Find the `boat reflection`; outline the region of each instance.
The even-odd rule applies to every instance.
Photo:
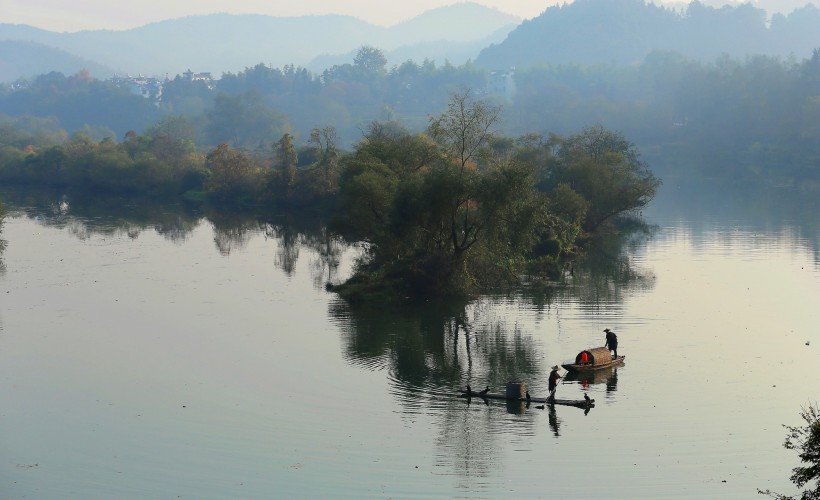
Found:
[[[564,383],[569,383],[574,382],[580,384],[584,390],[591,385],[606,384],[606,393],[617,391],[618,371],[619,367],[614,366],[609,368],[588,372],[568,372],[564,378]]]

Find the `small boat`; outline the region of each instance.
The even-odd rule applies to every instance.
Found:
[[[546,398],[541,398],[531,397],[529,402],[550,405],[556,405],[573,406],[583,408],[589,408],[594,407],[594,399],[587,400],[585,399],[575,400],[555,399],[550,401]],[[507,394],[493,393],[482,393],[474,391],[463,391],[458,397],[465,398],[470,398],[474,397],[478,398],[503,400],[512,401],[525,401],[525,398],[514,396],[508,396]]]
[[[612,367],[623,363],[625,356],[621,355],[614,358],[607,347],[599,347],[585,350],[580,352],[576,357],[574,362],[568,361],[560,365],[569,372],[573,373],[594,371]],[[585,356],[587,361],[583,362]]]

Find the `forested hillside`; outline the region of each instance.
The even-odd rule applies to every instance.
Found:
[[[64,51],[53,47],[28,41],[12,40],[0,41],[0,82],[12,82],[22,77],[33,77],[42,73],[54,71],[69,75],[77,73],[85,69],[95,75],[102,77],[113,75],[113,70],[95,62],[75,56]]]
[[[574,2],[548,8],[543,14],[529,21],[525,21],[502,42],[484,49],[476,60],[476,64],[492,69],[523,68],[544,64],[639,64],[651,51],[665,50],[674,51],[696,60],[709,61],[723,54],[735,57],[757,54],[786,57],[806,58],[817,44],[820,31],[820,9],[809,4],[786,15],[776,14],[769,17],[766,11],[748,3],[737,6],[709,7],[697,1],[691,3],[682,11],[639,0],[575,0]]]
[[[139,95],[113,81],[96,79],[87,71],[67,75],[54,72],[0,87],[0,121],[10,132],[3,140],[8,152],[53,145],[78,133],[86,141],[120,141],[130,132],[137,135],[171,125],[192,151],[204,154],[224,143],[251,156],[265,157],[286,133],[297,149],[306,147],[316,130],[332,130],[333,143],[342,151],[356,147],[374,122],[395,123],[414,133],[423,132],[453,94],[469,89],[476,98],[499,107],[498,132],[511,138],[530,133],[567,135],[596,124],[622,133],[637,145],[654,170],[664,177],[710,178],[724,183],[789,186],[815,190],[820,183],[820,46],[800,48],[810,55],[804,58],[753,54],[736,57],[724,54],[706,60],[670,50],[654,50],[635,62],[537,64],[498,74],[470,62],[459,65],[413,60],[390,66],[382,49],[362,45],[351,58],[317,73],[296,65],[275,67],[262,63],[209,80],[178,76],[163,82],[160,91]],[[586,12],[589,22],[577,27],[623,25],[624,38],[609,41],[623,52],[639,37],[628,35],[624,24],[629,17],[606,10],[611,0],[586,0],[545,12],[539,23],[553,15]],[[749,6],[715,9],[692,3],[686,12],[706,25],[721,23],[726,33],[745,25],[739,21],[759,18],[759,11]],[[774,17],[769,31],[790,31],[796,37],[813,26],[817,8],[808,6],[787,16]],[[631,0],[625,2],[646,18],[681,22],[679,13]],[[582,50],[581,42],[567,45],[567,49]],[[804,26],[790,30],[782,27],[793,22]],[[637,16],[631,20],[639,24],[648,22]]]

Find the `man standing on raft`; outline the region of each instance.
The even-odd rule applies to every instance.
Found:
[[[558,373],[559,367],[556,365],[552,367],[551,372],[549,376],[548,383],[549,395],[546,401],[554,401],[554,397],[558,382],[558,380],[562,378]]]
[[[616,334],[608,328],[606,328],[603,330],[606,334],[606,339],[605,346],[611,351],[613,351],[613,359],[618,358],[617,349],[618,342]]]

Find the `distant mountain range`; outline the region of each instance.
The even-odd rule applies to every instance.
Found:
[[[55,71],[68,75],[75,74],[82,69],[88,69],[93,75],[112,75],[112,69],[96,62],[79,57],[48,45],[28,41],[12,40],[0,41],[0,82],[12,82],[23,76],[38,75]]]
[[[820,10],[810,3],[786,15],[778,13],[769,17],[766,11],[747,3],[736,6],[711,7],[701,2],[694,2],[684,7],[668,7],[639,0],[576,0],[571,3],[549,8],[539,16],[518,26],[503,42],[486,47],[475,60],[478,65],[493,69],[551,64],[632,64],[641,62],[651,51],[673,51],[696,60],[710,61],[724,54],[735,57],[757,54],[785,57],[795,56],[799,59],[810,57],[814,48],[820,48]]]
[[[820,46],[820,9],[810,4],[787,13],[770,14],[754,5],[773,5],[775,0],[759,0],[756,4],[710,7],[715,0],[666,7],[643,0],[579,0],[546,9],[540,16],[528,21],[470,2],[435,9],[388,29],[347,16],[334,15],[294,17],[216,14],[163,21],[124,31],[84,31],[73,33],[56,33],[22,25],[0,24],[0,82],[56,71],[72,75],[85,67],[97,78],[130,74],[173,78],[187,70],[212,73],[216,78],[227,72],[238,72],[261,63],[279,68],[291,64],[319,73],[333,65],[351,63],[357,49],[365,44],[383,50],[390,68],[409,59],[421,64],[427,58],[442,66],[447,61],[457,66],[470,59],[489,70],[548,64],[631,64],[642,61],[651,51],[662,50],[675,51],[693,59],[712,60],[724,53],[737,58],[751,53],[803,59]]]
[[[225,72],[237,72],[261,63],[279,67],[291,64],[322,72],[328,65],[352,62],[352,54],[364,44],[383,50],[391,66],[409,59],[422,61],[427,57],[442,65],[447,58],[452,64],[461,64],[469,58],[475,58],[481,49],[493,42],[500,42],[522,19],[470,2],[435,9],[390,28],[376,26],[352,17],[335,15],[292,17],[216,14],[163,21],[124,31],[84,31],[73,33],[56,33],[21,25],[0,24],[0,41],[29,42],[29,47],[0,45],[0,76],[5,81],[56,70],[53,57],[44,57],[43,48],[50,47],[64,52],[65,60],[59,69],[73,73],[87,67],[97,78],[107,78],[114,73],[173,77],[188,69],[212,72],[216,77]]]

